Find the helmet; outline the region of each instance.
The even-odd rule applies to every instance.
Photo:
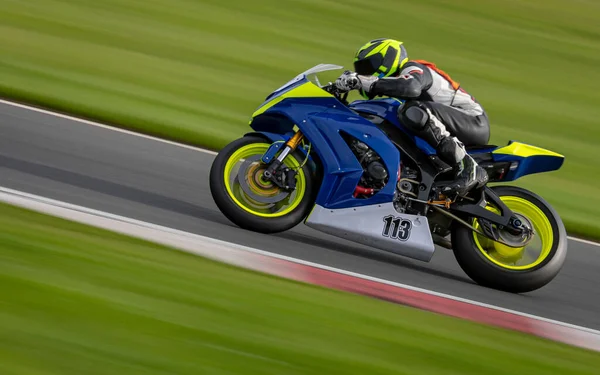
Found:
[[[391,39],[380,38],[371,41],[362,46],[356,53],[354,60],[354,64],[355,72],[361,75],[375,75],[379,77],[387,77],[398,73],[400,69],[408,60],[407,53],[402,42]]]

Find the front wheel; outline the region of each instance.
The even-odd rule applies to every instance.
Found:
[[[262,138],[254,136],[245,136],[230,143],[220,151],[213,162],[210,173],[210,188],[213,199],[220,210],[228,219],[241,228],[263,233],[274,233],[288,230],[300,223],[308,213],[313,204],[317,186],[315,176],[311,173],[308,163],[303,163],[305,155],[297,150],[286,157],[282,162],[289,168],[296,171],[296,186],[294,190],[290,191],[283,190],[272,182],[264,179],[262,175],[267,166],[261,160],[262,155],[267,151],[271,143]]]
[[[481,285],[514,293],[526,293],[540,288],[548,283],[558,274],[564,263],[567,251],[567,234],[561,219],[553,208],[539,196],[527,190],[517,187],[497,186],[492,188],[504,203],[528,226],[533,229],[534,237],[526,246],[515,248],[500,244],[481,235],[458,223],[453,227],[452,236],[453,250],[458,263],[468,276]],[[470,222],[475,228],[479,227],[477,220],[471,217]],[[486,208],[498,212],[495,208],[489,206]]]

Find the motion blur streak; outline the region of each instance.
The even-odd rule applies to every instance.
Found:
[[[86,122],[64,115],[57,116],[50,112],[0,103],[0,185],[5,187],[167,227],[245,245],[286,256],[353,272],[439,292],[594,329],[600,329],[600,295],[596,286],[600,255],[598,247],[570,240],[567,263],[555,281],[544,288],[528,295],[516,295],[483,288],[472,283],[459,268],[450,251],[440,248],[430,263],[414,262],[341,239],[332,238],[300,225],[288,233],[272,236],[266,236],[239,229],[228,222],[218,210],[210,196],[207,178],[213,155],[153,138],[102,126],[86,126]]]
[[[230,264],[290,279],[375,297],[390,301],[481,323],[517,331],[600,352],[600,331],[589,329],[526,314],[401,284],[395,283],[296,259],[270,253],[256,249],[123,217],[9,189],[0,187],[0,200],[7,203],[148,240],[177,248],[184,251]]]

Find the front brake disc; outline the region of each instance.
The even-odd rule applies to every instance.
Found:
[[[277,203],[281,201],[287,197],[290,194],[286,192],[281,192],[275,195],[270,196],[258,194],[252,189],[248,182],[248,178],[254,178],[255,173],[250,173],[250,169],[255,162],[259,162],[261,158],[261,155],[256,155],[247,157],[240,167],[237,177],[239,183],[243,191],[252,199],[260,203],[264,203],[268,204]],[[262,168],[257,168],[256,173],[257,173],[263,170]],[[280,190],[279,188],[276,189]]]

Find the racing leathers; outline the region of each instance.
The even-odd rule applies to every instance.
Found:
[[[335,83],[339,88],[348,90],[355,89],[363,90],[370,99],[379,96],[387,96],[406,100],[405,104],[400,107],[398,115],[404,125],[435,148],[440,159],[455,168],[455,180],[444,188],[443,192],[447,195],[464,195],[473,188],[483,186],[488,180],[487,173],[466,153],[465,146],[485,145],[489,141],[490,129],[487,115],[479,102],[475,99],[447,74],[432,63],[422,60],[413,60],[406,63],[397,76],[378,78],[374,76],[363,76],[347,70]]]

